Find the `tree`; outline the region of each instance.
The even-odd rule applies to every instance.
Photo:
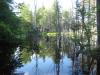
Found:
[[[0,74],[3,75],[11,75],[13,72],[16,66],[17,67],[21,65],[21,64],[19,60],[20,59],[15,59],[14,54],[15,51],[17,46],[18,46],[20,39],[18,37],[18,32],[17,34],[18,28],[19,20],[17,16],[12,12],[9,6],[9,3],[12,1],[10,0],[0,0],[0,63],[1,61],[0,67],[1,65],[0,70]]]
[[[100,53],[99,48],[100,50],[100,0],[96,0],[97,2],[97,33],[98,31],[97,36],[98,40],[97,38],[98,45],[97,43],[98,46],[98,50],[96,51]],[[97,59],[97,75],[99,75],[100,73],[100,56],[98,56]]]
[[[39,32],[38,28],[34,26],[33,21],[33,15],[31,11],[29,10],[28,5],[27,7],[24,3],[20,3],[18,6],[20,11],[19,15],[20,21],[20,27],[19,25],[20,29],[19,31],[20,33],[20,38],[22,38],[23,42],[22,47],[26,47],[27,46],[29,50],[33,51],[32,50],[33,48],[33,50],[39,47],[36,45],[37,43],[36,44],[37,40],[36,39],[38,38],[37,35],[39,36],[38,32],[39,34]],[[36,46],[36,47],[35,48],[35,46]]]

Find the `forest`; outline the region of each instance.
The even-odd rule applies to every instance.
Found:
[[[62,10],[59,0],[53,0],[53,4],[50,8],[46,8],[43,4],[42,7],[38,8],[38,1],[41,1],[39,0],[33,0],[34,2],[32,10],[30,9],[28,5],[23,2],[21,3],[17,3],[13,0],[0,0],[0,75],[99,75],[100,73],[100,44],[100,0],[71,0],[74,1],[74,7],[70,10]]]

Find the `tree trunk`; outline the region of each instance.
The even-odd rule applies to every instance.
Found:
[[[98,40],[97,38],[98,45],[98,48],[100,48],[100,0],[97,0],[97,30],[98,34],[97,36]],[[97,59],[97,75],[100,75],[100,59],[99,61],[100,57],[100,55]]]
[[[98,39],[98,46],[100,46],[100,0],[97,0],[97,27],[98,37],[97,35]]]

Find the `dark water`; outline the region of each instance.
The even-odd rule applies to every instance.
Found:
[[[96,63],[98,62],[90,57],[88,59],[88,56],[84,54],[80,53],[77,55],[77,53],[76,53],[78,49],[75,51],[74,47],[65,41],[64,38],[57,37],[59,38],[53,37],[44,37],[40,40],[36,41],[33,43],[34,47],[32,50],[26,45],[21,50],[21,47],[17,47],[17,49],[14,54],[11,54],[9,53],[10,56],[8,56],[2,55],[2,60],[7,60],[6,64],[5,62],[4,64],[1,60],[0,64],[1,68],[0,69],[0,75],[96,75],[97,67]],[[4,47],[4,48],[9,49],[11,48],[8,48]],[[92,61],[92,65],[91,63]]]

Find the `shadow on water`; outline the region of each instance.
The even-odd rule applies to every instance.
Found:
[[[14,54],[14,50],[16,50],[15,46],[12,44],[8,42],[2,41],[4,42],[0,42],[0,75],[15,75],[13,73],[15,68],[17,67],[21,67],[22,66],[18,57],[17,59]]]

